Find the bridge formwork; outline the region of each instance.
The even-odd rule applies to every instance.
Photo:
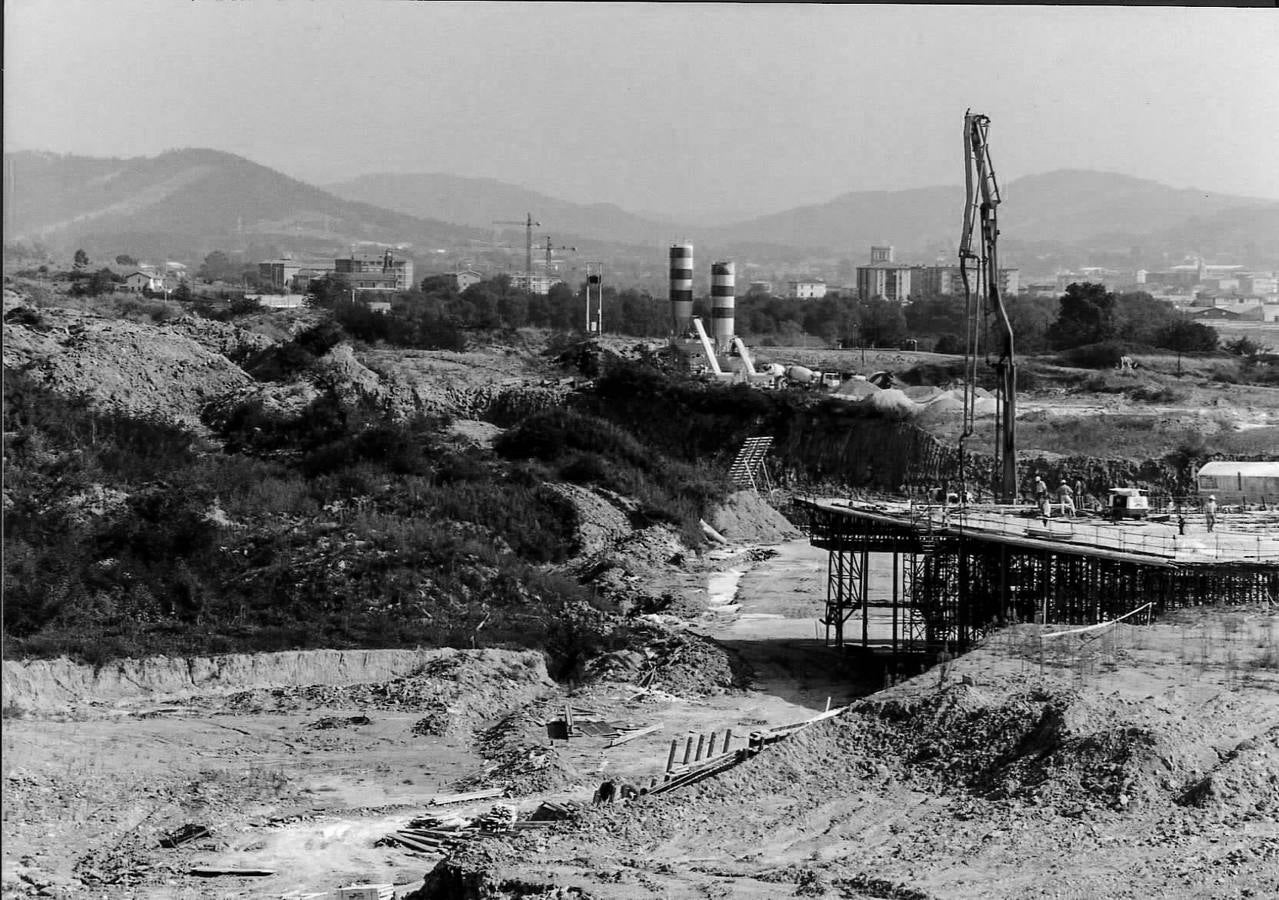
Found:
[[[922,509],[903,504],[863,504],[832,500],[805,499],[795,501],[813,544],[828,551],[825,627],[827,644],[839,647],[883,648],[897,655],[963,650],[998,626],[1026,621],[1089,625],[1114,619],[1145,607],[1154,612],[1175,607],[1211,604],[1279,603],[1279,534],[1248,536],[1223,553],[1218,545],[1211,559],[1201,559],[1173,541],[1125,541],[1122,533],[1098,530],[1089,535],[1028,526],[1026,519],[1006,512],[975,516],[964,510]]]

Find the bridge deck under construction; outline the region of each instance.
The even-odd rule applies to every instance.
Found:
[[[837,646],[880,647],[901,654],[963,649],[998,625],[1027,621],[1090,624],[1107,621],[1138,610],[1225,603],[1279,602],[1279,515],[1239,517],[1233,527],[1207,532],[1199,519],[1185,535],[1174,524],[1155,522],[1107,522],[1092,518],[1027,518],[1019,508],[990,506],[958,508],[808,498],[795,500],[814,545],[829,551],[825,619],[827,643]]]

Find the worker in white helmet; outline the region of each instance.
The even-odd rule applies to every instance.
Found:
[[[1217,513],[1217,504],[1215,495],[1210,495],[1204,507],[1206,527],[1209,532],[1213,531],[1216,523]]]

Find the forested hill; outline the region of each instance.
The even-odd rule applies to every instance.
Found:
[[[680,225],[656,221],[632,214],[611,203],[576,204],[491,178],[466,178],[436,173],[366,175],[326,187],[338,196],[376,205],[411,215],[489,229],[494,221],[514,220],[531,211],[549,234],[564,236],[593,236],[599,240],[641,244],[660,244],[671,239],[679,232]]]
[[[5,155],[7,182],[4,229],[7,239],[39,240],[48,245],[117,248],[127,241],[136,252],[157,253],[172,247],[168,255],[196,257],[212,249],[231,249],[252,242],[298,243],[337,248],[363,241],[427,246],[456,244],[489,233],[407,215],[344,199],[243,158],[211,149],[174,150],[151,158],[105,159],[28,152]]]
[[[1002,185],[1001,226],[1005,235],[1021,242],[1144,242],[1157,251],[1163,243],[1197,247],[1225,230],[1242,239],[1235,222],[1247,222],[1261,230],[1248,236],[1253,241],[1279,245],[1279,201],[1173,188],[1156,182],[1119,174],[1077,170],[1063,170],[1016,179]],[[752,240],[812,247],[868,247],[873,243],[889,242],[907,250],[921,251],[936,246],[950,247],[956,238],[963,205],[963,187],[945,186],[897,191],[871,191],[844,194],[824,204],[801,207],[707,232],[714,239],[727,242]]]

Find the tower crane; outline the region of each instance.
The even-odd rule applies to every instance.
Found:
[[[492,225],[511,225],[524,226],[526,230],[526,274],[529,280],[530,288],[533,272],[532,256],[533,240],[533,227],[540,227],[541,223],[534,220],[531,213],[526,213],[526,221],[498,220],[493,220]]]
[[[573,252],[577,251],[577,247],[566,246],[562,245],[557,247],[553,246],[551,236],[546,236],[545,253],[545,271],[549,278],[553,260],[552,255],[554,250]]]
[[[997,357],[993,363],[997,375],[996,446],[997,494],[1002,502],[1011,503],[1017,499],[1017,466],[1015,433],[1016,387],[1013,331],[1000,292],[1000,275],[997,250],[998,229],[997,211],[1001,198],[989,152],[987,137],[990,121],[988,117],[968,110],[964,117],[966,199],[962,234],[958,252],[960,273],[965,293],[966,337],[965,362],[964,419],[959,445],[962,466],[964,442],[974,431],[976,374],[983,314],[995,319]]]

